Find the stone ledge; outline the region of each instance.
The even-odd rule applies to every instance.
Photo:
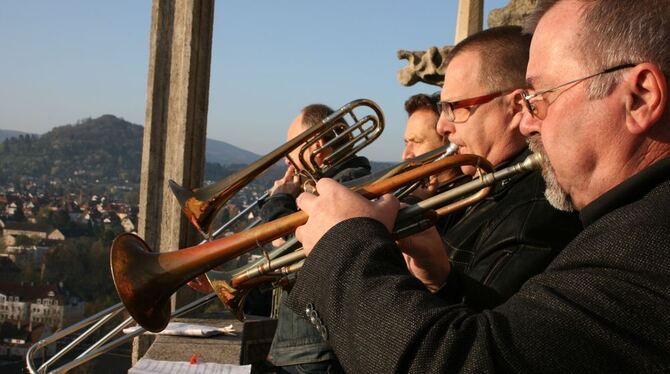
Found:
[[[199,361],[243,365],[252,364],[252,372],[257,373],[267,372],[271,367],[266,358],[276,326],[276,321],[265,317],[247,316],[247,320],[243,323],[234,318],[228,313],[208,315],[199,318],[176,318],[174,322],[180,322],[222,327],[232,324],[237,334],[236,336],[220,335],[208,337],[193,337],[162,335],[156,335],[156,339],[146,353],[144,357],[157,360],[176,361],[189,361],[192,355],[196,354]]]

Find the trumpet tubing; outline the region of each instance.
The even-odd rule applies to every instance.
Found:
[[[211,238],[211,224],[219,211],[235,193],[245,186],[261,173],[294,150],[300,148],[300,158],[310,174],[316,178],[325,172],[315,162],[316,155],[324,152],[326,148],[337,144],[340,148],[331,150],[334,152],[325,158],[324,165],[331,167],[336,166],[345,161],[357,151],[368,145],[380,136],[384,128],[384,117],[381,108],[371,100],[365,99],[359,99],[351,102],[342,107],[323,120],[321,125],[311,127],[268,154],[233,175],[213,184],[192,190],[179,186],[175,181],[169,181],[169,185],[189,222],[206,238]],[[308,148],[331,131],[343,134],[344,139],[337,137],[329,141],[322,147],[313,151],[311,155],[311,164],[305,163],[303,155],[307,152]],[[356,117],[354,110],[361,107],[368,108],[372,113],[360,119]],[[347,127],[343,120],[349,114],[356,122]],[[348,128],[342,130],[343,126]]]
[[[147,330],[155,332],[163,330],[169,321],[169,298],[179,287],[201,274],[248,251],[256,246],[293,232],[297,227],[304,224],[308,218],[305,212],[300,211],[271,222],[257,226],[249,230],[182,250],[163,253],[153,253],[142,239],[132,234],[122,234],[113,241],[110,258],[113,280],[118,293],[126,308],[134,319]],[[490,166],[486,160],[474,155],[458,155],[425,165],[359,189],[359,193],[368,198],[373,198],[449,168],[465,165],[480,167],[484,165]]]
[[[539,169],[543,161],[539,154],[533,154],[522,162],[494,172],[490,169],[487,174],[432,197],[426,199],[414,205],[401,209],[396,220],[394,235],[398,239],[426,229],[433,225],[436,218],[444,216],[473,204],[486,196],[495,182],[509,177],[519,173]],[[258,278],[270,275],[281,276],[296,271],[300,268],[305,257],[303,249],[299,249],[288,254],[267,260],[261,259],[254,266],[249,266],[244,270],[232,275],[226,284],[228,293],[234,294],[240,290],[247,291],[252,284],[256,284]],[[239,306],[226,304],[232,310],[239,309]]]

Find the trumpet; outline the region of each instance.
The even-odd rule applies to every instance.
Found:
[[[263,251],[263,258],[235,269],[229,270],[209,270],[206,274],[207,282],[219,297],[220,301],[240,320],[244,319],[242,307],[246,296],[256,284],[262,284],[279,280],[284,275],[297,270],[300,265],[285,262],[296,254],[286,255],[298,248],[299,244],[295,238],[290,238],[284,245],[269,251]],[[458,147],[454,145],[444,145],[414,158],[406,160],[392,166],[369,175],[342,183],[355,191],[373,183],[380,181],[434,161],[439,160],[452,155],[457,151]],[[249,280],[240,285],[237,281],[242,274],[255,273],[257,269],[264,269],[261,276],[251,278],[262,278]],[[393,193],[399,198],[411,192],[420,185],[421,180],[410,186],[404,186]],[[241,216],[245,215],[252,205],[241,212],[218,230],[221,231]],[[249,229],[260,222],[255,221],[245,229]],[[271,264],[274,270],[270,271],[267,267]],[[280,270],[275,266],[283,264]],[[219,236],[215,233],[214,237]]]
[[[244,320],[243,307],[246,296],[256,285],[279,281],[285,276],[300,269],[302,264],[301,257],[300,243],[293,236],[279,247],[263,253],[265,257],[236,269],[224,271],[211,270],[206,273],[208,282],[219,297],[220,301],[240,320]],[[356,191],[367,185],[386,179],[431,162],[435,162],[455,154],[459,148],[453,144],[447,144],[416,157],[399,163],[370,175],[342,183],[346,186]],[[400,199],[411,193],[424,182],[418,181],[410,185],[403,186],[395,191],[394,195]]]
[[[211,239],[211,225],[218,212],[234,194],[279,160],[300,147],[300,160],[305,167],[304,171],[310,179],[317,180],[329,168],[335,167],[346,161],[358,151],[371,143],[381,135],[384,127],[384,117],[381,108],[369,99],[357,99],[345,105],[324,119],[320,125],[311,127],[268,154],[233,175],[213,184],[191,190],[182,187],[173,181],[169,181],[169,185],[188,220],[205,238]],[[322,146],[310,152],[308,148],[321,139],[325,139],[328,133],[337,135]],[[367,108],[370,112],[359,119],[355,112],[360,108]],[[318,155],[325,155],[327,150],[331,153],[325,156],[320,166],[314,161]],[[347,127],[345,119],[348,115],[355,122]],[[308,152],[310,163],[305,162],[305,156]]]
[[[488,195],[491,187],[496,181],[507,178],[513,175],[541,168],[541,157],[538,153],[530,156],[522,162],[494,172],[489,172],[469,182],[456,186],[449,190],[419,202],[400,211],[395,225],[394,236],[398,238],[405,237],[428,228],[433,225],[436,219],[462,209],[475,203]],[[295,237],[288,240],[284,245],[269,252],[266,257],[239,269],[223,273],[217,273],[217,277],[211,280],[221,300],[238,318],[242,317],[242,307],[246,294],[254,287],[269,281],[275,281],[300,269],[306,256],[299,243]]]
[[[121,299],[129,313],[141,326],[150,331],[157,332],[165,328],[170,318],[170,309],[169,298],[178,288],[197,276],[262,244],[292,232],[307,221],[307,214],[301,211],[276,220],[230,236],[174,252],[154,253],[142,239],[132,234],[122,234],[114,240],[110,254],[110,261],[114,284]],[[541,164],[541,156],[534,155],[517,165],[494,173],[491,165],[483,158],[473,155],[455,155],[408,171],[373,184],[358,190],[366,198],[374,198],[450,168],[466,165],[488,169],[488,173],[484,174],[474,181],[461,186],[447,200],[455,199],[455,195],[462,197],[474,191],[479,191],[477,198],[468,199],[468,205],[482,198],[489,192],[492,184],[499,178],[523,171],[537,169]],[[414,227],[410,231],[401,226],[397,232],[406,234],[426,227],[435,216],[433,209],[444,204],[442,194],[402,210],[397,223],[412,223]],[[464,207],[465,203],[457,201],[437,210],[442,213],[451,211]]]

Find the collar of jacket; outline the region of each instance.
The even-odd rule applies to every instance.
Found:
[[[525,172],[494,182],[493,191],[486,199],[493,199],[498,200],[514,183],[509,182],[516,182],[531,172]],[[525,148],[511,158],[502,162],[494,167],[494,170],[500,170],[510,165],[521,162],[532,152],[527,148]],[[465,175],[456,178],[456,180],[442,185],[437,189],[437,193],[442,193],[460,185],[471,181],[477,179],[477,177],[469,178]]]
[[[331,178],[338,180],[345,181],[361,177],[370,174],[371,166],[367,158],[360,156],[355,156],[336,167],[328,170],[322,177]],[[353,175],[342,176],[341,173],[349,173]]]
[[[670,157],[666,157],[643,170],[613,188],[599,197],[583,208],[580,214],[580,218],[584,227],[589,225],[608,213],[618,208],[631,203],[641,198],[662,182],[670,179]]]

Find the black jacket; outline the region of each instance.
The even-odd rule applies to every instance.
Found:
[[[301,271],[288,303],[297,312],[310,314],[316,326],[324,332],[344,368],[351,373],[435,372],[594,373],[635,373],[670,372],[670,158],[653,165],[600,197],[580,212],[585,228],[552,262],[544,272],[528,280],[519,291],[498,307],[478,312],[464,304],[451,304],[425,290],[421,283],[408,274],[402,256],[385,227],[376,221],[365,218],[347,220],[335,226],[319,241]]]
[[[544,196],[545,184],[539,171],[521,173],[497,182],[492,193],[485,199],[468,208],[456,223],[444,229],[443,238],[455,269],[448,281],[450,285],[450,296],[454,301],[464,297],[470,306],[483,308],[496,306],[516,292],[526,280],[544,270],[551,261],[582,229],[577,214],[563,213],[551,207]],[[526,150],[504,164],[498,165],[498,170],[524,160],[531,152]]]

